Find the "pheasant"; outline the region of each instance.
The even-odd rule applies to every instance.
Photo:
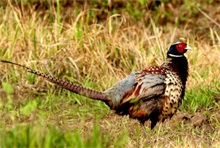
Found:
[[[110,109],[114,110],[116,114],[123,115],[129,115],[130,118],[137,119],[144,127],[144,123],[148,120],[152,121],[151,122],[150,128],[153,129],[158,122],[163,122],[167,119],[172,117],[176,112],[184,96],[185,91],[185,87],[188,75],[188,63],[186,58],[184,54],[188,49],[192,49],[186,43],[179,41],[172,44],[169,49],[167,53],[167,58],[165,62],[160,66],[152,66],[146,69],[139,71],[135,72],[118,82],[110,88],[102,92],[83,87],[65,80],[62,80],[31,69],[25,66],[19,64],[4,60],[0,60],[0,62],[7,63],[23,67],[26,71],[42,77],[49,81],[58,85],[65,89],[70,91],[90,98],[96,100],[102,101],[108,105]]]

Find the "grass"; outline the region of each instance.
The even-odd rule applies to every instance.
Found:
[[[172,119],[160,124],[151,132],[146,123],[147,138],[144,134],[138,122],[129,118],[116,115],[102,102],[94,101],[67,91],[31,74],[26,73],[20,68],[0,63],[1,70],[0,75],[1,80],[0,97],[1,137],[0,141],[1,147],[181,147],[218,147],[220,139],[219,128],[220,71],[220,45],[219,28],[197,11],[196,6],[201,7],[211,18],[220,19],[216,12],[219,7],[215,1],[210,1],[206,3],[202,1],[191,3],[187,1],[183,3],[177,2],[164,2],[153,10],[147,10],[146,6],[149,1],[142,0],[135,3],[115,2],[112,10],[108,10],[108,2],[102,3],[91,1],[87,3],[75,3],[71,5],[64,5],[68,2],[61,3],[57,0],[52,2],[42,1],[25,1],[15,2],[5,1],[0,9],[0,58],[19,63],[48,74],[74,82],[87,87],[99,90],[105,90],[119,80],[131,73],[152,65],[161,65],[165,59],[167,49],[170,44],[181,38],[185,39],[194,50],[186,54],[190,65],[190,74],[187,84],[186,95],[182,104],[176,115]]]

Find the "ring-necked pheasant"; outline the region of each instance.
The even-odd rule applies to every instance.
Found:
[[[113,110],[120,115],[129,115],[129,117],[139,120],[143,126],[146,120],[151,120],[151,129],[153,129],[157,122],[162,121],[162,123],[165,119],[170,118],[175,114],[184,96],[186,83],[188,74],[188,63],[186,58],[183,54],[189,49],[191,49],[186,43],[178,41],[178,42],[172,44],[169,49],[167,53],[167,58],[164,64],[160,66],[153,66],[148,68],[141,71],[136,72],[132,74],[120,81],[110,88],[103,92],[98,91],[89,89],[82,86],[77,85],[70,82],[53,77],[31,69],[25,66],[19,64],[4,60],[0,60],[0,62],[8,63],[22,67],[29,72],[45,78],[45,79],[75,93],[88,97],[95,100],[100,100],[104,102]]]

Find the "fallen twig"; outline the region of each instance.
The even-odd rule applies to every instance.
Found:
[[[220,24],[213,19],[206,13],[201,9],[198,7],[196,7],[198,10],[199,11],[208,19],[212,22],[219,27],[220,27]]]

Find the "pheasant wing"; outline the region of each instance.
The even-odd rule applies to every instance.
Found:
[[[153,74],[147,73],[144,75],[141,73],[140,73],[136,75],[135,83],[130,91],[127,92],[123,95],[121,103],[123,104],[124,103],[130,101],[137,101],[141,99],[145,99],[144,100],[151,98],[155,96],[158,96],[164,93],[165,87],[165,75],[161,74]]]
[[[113,105],[113,109],[114,108],[129,101],[135,101],[141,99],[146,99],[154,97],[152,96],[157,96],[164,93],[165,87],[165,69],[158,67],[154,66],[139,72],[134,73],[130,75],[124,79],[118,82],[112,87],[104,92],[105,95],[112,100]]]

